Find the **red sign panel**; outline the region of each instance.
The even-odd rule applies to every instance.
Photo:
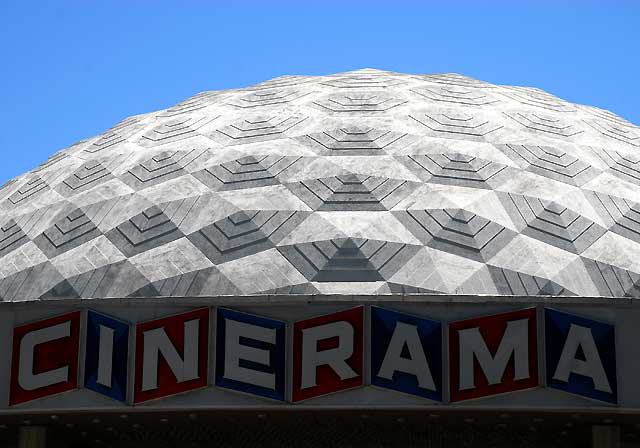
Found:
[[[450,398],[451,402],[477,398],[536,387],[539,383],[538,374],[536,309],[529,309],[451,323],[449,327],[450,371]]]
[[[78,385],[78,365],[80,321],[80,312],[79,311],[20,326],[14,329],[11,373],[10,404],[14,405],[75,389]]]
[[[360,306],[349,310],[301,321],[294,324],[293,339],[293,378],[292,401],[295,402],[343,390],[363,386],[364,307]]]
[[[187,313],[138,324],[136,330],[135,378],[134,397],[134,404],[171,395],[207,386],[209,327],[209,309],[204,308]]]

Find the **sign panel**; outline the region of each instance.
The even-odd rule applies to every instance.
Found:
[[[364,378],[363,352],[364,346],[364,307],[360,306],[349,310],[295,322],[293,333],[293,380],[292,401],[296,402],[344,390],[362,386]]]
[[[640,412],[640,367],[636,346],[640,335],[640,304],[632,301],[619,305],[575,303],[573,298],[566,304],[551,308],[541,299],[532,302],[537,309],[511,303],[418,302],[413,299],[384,306],[381,300],[375,305],[304,304],[253,304],[229,308],[207,307],[164,317],[172,307],[137,301],[136,306],[91,302],[92,309],[30,322],[30,317],[40,318],[43,310],[12,312],[0,303],[0,329],[11,342],[0,345],[0,385],[0,396],[6,397],[0,412],[63,412],[77,408],[109,410],[144,404],[145,409],[164,409],[175,405],[211,409],[242,407],[261,408],[288,402],[303,407],[438,407],[452,403],[458,408],[483,409],[528,409],[579,412],[581,408]],[[160,400],[176,394],[207,388],[176,400]],[[79,365],[81,341],[86,345],[83,362]],[[308,318],[310,309],[316,310],[316,317]],[[113,399],[109,401],[96,396],[94,392]],[[51,396],[66,391],[64,398]]]
[[[286,350],[286,326],[285,322],[227,309],[219,308],[217,314],[216,343],[216,369],[215,382],[216,386],[235,390],[278,400],[285,400]]]
[[[529,309],[455,322],[449,325],[450,369],[450,398],[452,402],[538,387],[537,334],[536,311],[534,307]]]
[[[14,405],[75,389],[78,384],[78,367],[80,323],[80,311],[59,316],[20,326],[14,329],[13,342],[13,351],[11,373],[10,404]]]
[[[134,404],[204,387],[209,383],[207,378],[209,346],[209,308],[197,310],[136,325],[136,342]]]
[[[371,381],[373,385],[427,398],[437,401],[442,401],[442,327],[440,322],[419,318],[414,316],[378,307],[371,307]]]
[[[129,324],[120,321],[111,317],[90,310],[87,314],[85,362],[85,387],[98,393],[122,402],[126,402],[127,394],[128,361],[129,347]]]
[[[613,325],[581,317],[547,308],[545,312],[546,363],[547,386],[597,400],[613,403],[617,403],[616,359],[615,330]]]

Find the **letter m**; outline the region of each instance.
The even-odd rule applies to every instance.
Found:
[[[503,314],[453,323],[450,327],[451,393],[451,400],[455,401],[492,395],[536,386],[538,382],[536,331],[536,321],[535,308],[516,312]]]

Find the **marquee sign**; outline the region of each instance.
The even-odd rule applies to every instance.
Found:
[[[282,403],[307,403],[324,396],[365,387],[372,387],[421,399],[426,403],[451,404],[538,388],[579,396],[608,405],[618,404],[616,329],[614,325],[551,308],[533,307],[448,322],[387,307],[358,305],[335,312],[292,320],[282,320],[229,308],[202,308],[132,324],[95,310],[77,311],[17,326],[13,330],[13,344],[8,404],[10,408],[74,389],[83,388],[127,405],[140,405],[151,401],[208,387]]]

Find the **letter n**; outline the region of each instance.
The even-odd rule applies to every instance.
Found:
[[[136,339],[134,404],[204,387],[208,384],[209,308],[197,310],[170,317],[143,323],[136,325]]]

